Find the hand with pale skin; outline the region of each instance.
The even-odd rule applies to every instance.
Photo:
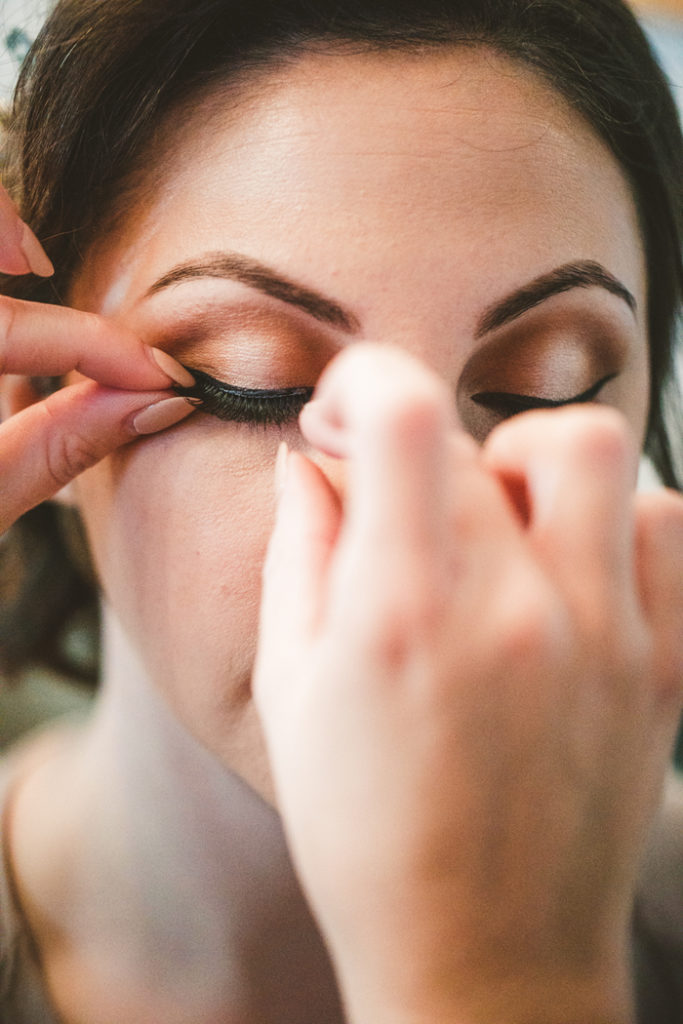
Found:
[[[166,353],[146,346],[131,332],[96,315],[61,307],[0,296],[0,420],[0,510],[0,535],[24,512],[56,493],[74,477],[122,444],[177,423],[191,412],[193,407],[170,391],[174,383],[189,385],[192,377]],[[7,193],[0,187],[0,272],[51,276],[53,267],[33,232],[20,219]],[[45,376],[61,377],[75,370],[90,380],[72,384],[41,401],[25,378]]]
[[[636,446],[617,412],[595,406],[526,414],[499,426],[480,450],[452,424],[451,396],[442,382],[403,352],[358,344],[330,364],[300,422],[305,438],[318,452],[345,460],[343,500],[317,464],[295,451],[280,459],[278,512],[266,563],[255,689],[281,810],[297,870],[329,946],[352,1024],[627,1024],[631,1019],[628,943],[629,918],[641,849],[658,800],[680,707],[683,672],[683,499],[669,492],[635,496]]]

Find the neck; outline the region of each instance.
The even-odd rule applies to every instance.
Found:
[[[270,806],[184,731],[150,684],[141,666],[108,614],[106,682],[92,718],[76,741],[27,780],[17,801],[13,845],[22,896],[48,964],[56,965],[51,987],[67,1020],[70,1000],[78,1007],[73,1019],[84,1020],[83,1005],[92,1005],[97,1020],[148,1020],[280,1024],[342,1020],[331,967],[292,870],[278,816]],[[50,851],[42,867],[33,853],[23,858],[27,871],[22,880],[22,853],[30,839],[32,848]],[[105,1015],[98,993],[125,993]],[[73,978],[88,977],[87,992]],[[42,823],[42,837],[36,834],[37,820]]]

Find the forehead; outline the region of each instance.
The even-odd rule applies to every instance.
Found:
[[[646,288],[637,217],[627,181],[607,148],[560,94],[529,70],[495,53],[476,48],[443,49],[416,53],[311,53],[262,76],[238,96],[221,90],[172,119],[152,198],[145,198],[109,249],[119,252],[108,281],[89,281],[103,303],[119,309],[134,301],[138,280],[166,272],[169,264],[226,246],[264,261],[351,304],[372,321],[386,299],[396,320],[416,318],[422,295],[431,315],[438,315],[433,293],[466,289],[469,302],[460,302],[462,316],[499,292],[579,257],[604,264],[642,300]]]

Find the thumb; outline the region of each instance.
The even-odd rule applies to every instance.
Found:
[[[275,525],[270,540],[264,566],[258,650],[253,692],[261,711],[267,718],[269,709],[282,689],[280,680],[296,671],[302,654],[313,642],[324,607],[329,564],[335,545],[341,519],[341,502],[330,482],[319,467],[300,453],[290,452],[283,442],[278,453],[277,472],[278,500]]]
[[[6,190],[0,185],[0,271],[14,275],[22,275],[30,272],[45,277],[50,276],[54,273],[54,269],[42,246],[31,229],[20,218],[15,206]]]

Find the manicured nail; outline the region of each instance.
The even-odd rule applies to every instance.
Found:
[[[19,246],[31,270],[36,276],[47,277],[54,275],[54,267],[36,236],[27,224],[24,224],[20,241]]]
[[[149,406],[135,415],[132,422],[136,432],[141,435],[146,435],[156,433],[181,421],[193,412],[196,406],[192,404],[182,397],[173,397],[164,399]]]
[[[275,464],[275,473],[274,477],[276,496],[279,499],[284,488],[287,472],[287,466],[289,454],[289,449],[286,442],[282,441],[278,448]]]
[[[182,387],[193,387],[196,383],[194,378],[187,369],[183,366],[168,353],[152,346],[151,351],[154,360],[162,371],[173,381]]]

